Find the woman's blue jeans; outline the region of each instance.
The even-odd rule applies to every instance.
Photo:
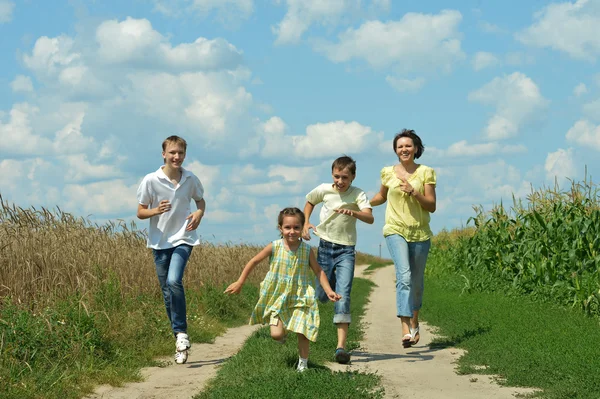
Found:
[[[427,258],[431,243],[430,240],[419,242],[407,242],[401,235],[394,234],[385,237],[387,246],[395,266],[396,278],[396,295],[397,317],[413,317],[413,311],[421,310],[424,287],[424,274]]]
[[[182,282],[185,268],[193,247],[186,244],[183,244],[176,247],[162,250],[153,249],[154,260],[156,267],[156,271],[163,296],[167,314],[174,334],[181,332],[187,332],[186,301],[183,284]]]

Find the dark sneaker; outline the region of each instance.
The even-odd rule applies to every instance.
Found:
[[[350,354],[343,348],[337,348],[335,352],[335,361],[341,364],[346,364],[350,362]]]

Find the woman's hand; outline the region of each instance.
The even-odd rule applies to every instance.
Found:
[[[404,192],[410,195],[412,195],[413,194],[415,190],[409,182],[408,184],[408,181],[404,179],[400,179],[400,189]]]

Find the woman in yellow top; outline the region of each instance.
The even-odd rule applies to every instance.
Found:
[[[424,272],[432,234],[429,226],[430,216],[436,209],[436,196],[435,192],[436,178],[435,171],[430,167],[415,163],[425,150],[420,137],[412,130],[403,129],[393,140],[394,151],[398,157],[399,163],[393,166],[384,167],[381,171],[381,189],[370,201],[371,206],[377,206],[387,202],[383,233],[391,256],[394,262],[396,274],[396,293],[397,315],[401,320],[403,337],[401,342],[405,348],[417,343],[420,337],[419,330],[418,314],[421,307],[424,284]]]

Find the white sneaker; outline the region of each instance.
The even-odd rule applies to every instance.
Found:
[[[181,332],[177,334],[176,339],[176,348],[177,352],[183,352],[188,350],[191,346],[190,344],[188,335],[185,333],[181,333]]]
[[[183,364],[187,362],[188,356],[188,351],[186,350],[184,351],[177,351],[175,354],[175,362],[178,364]]]
[[[297,367],[297,372],[301,373],[306,371],[307,369],[308,371],[308,366],[302,362],[299,362],[298,366]]]

